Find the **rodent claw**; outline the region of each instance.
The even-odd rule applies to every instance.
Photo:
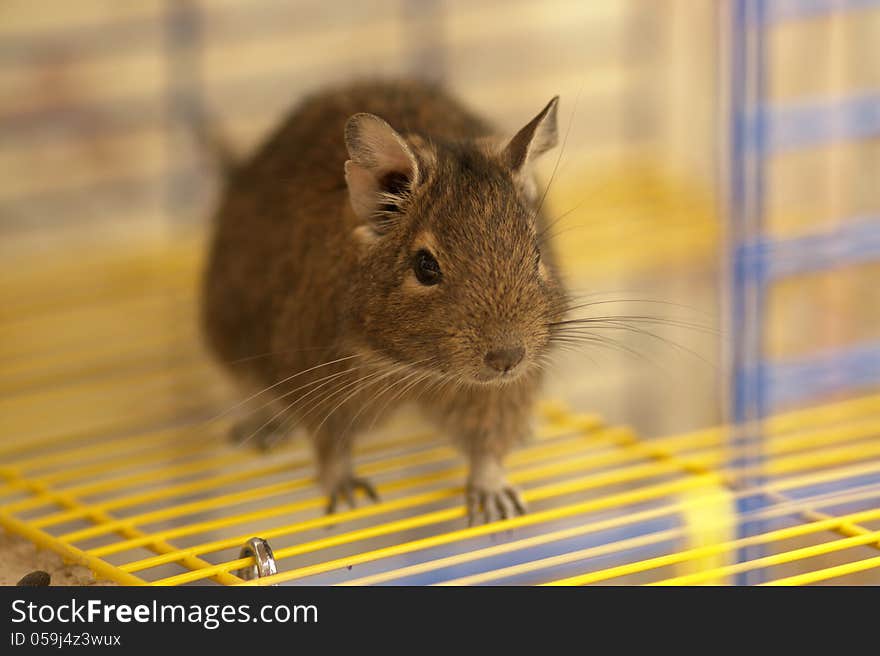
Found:
[[[504,496],[496,496],[495,498],[496,508],[501,519],[506,520],[510,514],[509,507],[509,503]]]
[[[351,480],[349,480],[344,482],[341,486],[341,493],[345,501],[349,507],[353,509],[356,508],[356,501],[353,492],[353,484]]]
[[[522,515],[527,514],[527,507],[519,491],[515,488],[508,487],[504,490],[509,499],[511,500],[515,508],[517,514]]]
[[[477,516],[481,514],[486,524],[493,521],[496,514],[499,520],[505,520],[517,515],[521,515],[527,512],[526,506],[518,490],[512,487],[506,487],[491,492],[484,490],[469,489],[466,496],[468,527],[475,525]]]
[[[379,496],[375,488],[368,480],[360,478],[353,478],[352,483],[355,488],[359,488],[374,502],[378,503],[380,500]]]
[[[356,498],[355,491],[358,489],[362,490],[371,501],[378,503],[380,500],[378,493],[372,484],[366,479],[355,477],[348,477],[338,483],[329,496],[329,500],[326,509],[326,514],[333,514],[336,510],[340,496],[352,509],[356,508]]]
[[[479,507],[477,495],[473,490],[469,489],[466,495],[466,502],[468,522],[468,527],[472,527],[476,521],[476,513]]]

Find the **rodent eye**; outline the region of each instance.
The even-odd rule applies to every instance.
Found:
[[[416,277],[419,282],[424,285],[436,285],[441,281],[442,273],[439,265],[435,258],[426,250],[422,249],[417,252],[414,258],[413,269]]]

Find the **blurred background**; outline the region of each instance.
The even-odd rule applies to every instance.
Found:
[[[771,23],[761,45],[732,30],[729,3],[709,0],[630,0],[521,2],[394,0],[361,3],[273,0],[162,1],[58,3],[51,12],[30,2],[9,0],[0,9],[0,254],[7,260],[64,256],[199,239],[217,191],[210,168],[193,145],[191,122],[210,115],[243,154],[253,147],[299,98],[327,84],[364,76],[421,76],[440,80],[506,131],[513,131],[555,94],[562,94],[561,129],[567,136],[560,158],[549,155],[541,165],[544,182],[553,177],[548,203],[567,270],[574,289],[609,300],[643,298],[680,304],[678,315],[712,328],[746,313],[762,327],[734,356],[734,342],[706,339],[705,332],[654,325],[657,334],[700,355],[632,331],[614,335],[650,360],[608,349],[578,361],[556,392],[655,434],[717,422],[730,403],[729,358],[773,358],[796,362],[813,354],[880,340],[879,263],[851,252],[867,231],[877,236],[880,111],[880,13],[873,2],[779,0],[759,4],[745,20]],[[822,266],[799,268],[765,291],[758,306],[734,307],[737,295],[730,254],[741,243],[773,239],[787,262],[814,235],[826,240],[815,255],[840,254]],[[742,119],[762,141],[734,152],[733,122]],[[670,307],[608,303],[609,314],[670,314]],[[784,402],[802,394],[775,388],[794,379],[766,391]],[[744,189],[731,190],[731,180],[742,174]]]
[[[592,347],[560,359],[546,395],[653,436],[760,418],[772,413],[862,394],[880,384],[880,5],[867,0],[544,0],[378,0],[369,3],[304,0],[81,0],[51,4],[6,0],[0,6],[0,266],[2,391],[43,390],[95,377],[163,369],[146,410],[141,399],[104,397],[103,415],[176,412],[193,400],[179,390],[197,386],[207,399],[227,399],[216,372],[194,375],[194,363],[205,364],[196,339],[193,293],[205,232],[218,189],[210,167],[191,139],[192,121],[209,115],[242,154],[253,148],[299,98],[328,84],[365,76],[417,76],[438,79],[508,133],[518,128],[558,93],[563,148],[541,161],[541,183],[550,183],[547,205],[570,286],[625,326],[609,334],[621,348]],[[34,434],[58,423],[50,411],[21,419]],[[7,429],[19,426],[9,412]],[[757,428],[743,439],[761,439]]]

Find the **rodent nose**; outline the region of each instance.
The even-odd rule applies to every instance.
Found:
[[[525,354],[525,350],[522,346],[513,348],[498,349],[488,352],[485,356],[485,363],[491,368],[501,373],[507,373],[517,366],[522,360]]]

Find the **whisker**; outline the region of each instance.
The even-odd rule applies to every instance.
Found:
[[[318,379],[304,384],[277,396],[263,404],[253,409],[249,414],[253,414],[286,398],[300,390],[315,386],[319,389],[337,378],[341,377],[358,370],[363,369],[365,365],[359,365],[345,370],[324,376]],[[326,381],[324,385],[317,384]],[[309,395],[307,395],[299,398],[305,398]]]
[[[605,305],[615,303],[642,303],[669,306],[692,311],[702,315],[707,318],[714,319],[711,315],[695,307],[675,302],[660,299],[638,298],[622,298],[620,299],[605,299],[594,301],[589,301],[569,306],[567,310],[572,311],[600,305]]]
[[[658,325],[663,325],[690,329],[708,334],[718,335],[719,331],[711,327],[679,319],[646,315],[609,315],[605,316],[597,316],[569,319],[547,323],[547,327],[590,325],[613,321],[623,322],[627,321]]]
[[[381,394],[374,397],[374,400],[379,398],[380,395],[386,393],[398,385],[404,383],[414,375],[421,374],[414,382],[417,384],[422,380],[429,378],[432,374],[428,372],[423,372],[416,370],[410,375],[395,381],[382,390]],[[376,423],[382,415],[386,407],[396,399],[400,394],[400,389],[398,393],[386,400],[382,407],[375,413],[368,427],[366,432],[372,431]],[[410,388],[409,386],[404,386],[403,392]]]
[[[225,410],[216,416],[208,420],[206,423],[210,423],[219,419],[225,416],[261,395],[299,376],[320,368],[358,357],[357,355],[351,355],[317,365],[296,373],[281,380],[253,394],[231,407]]]
[[[717,370],[717,365],[709,361],[697,352],[685,346],[651,332],[635,326],[630,326],[620,322],[606,321],[608,322],[597,322],[589,327],[591,329],[599,329],[622,330],[648,336],[690,355],[696,358],[711,368]],[[586,331],[587,327],[582,329]]]
[[[349,388],[368,379],[372,379],[368,386],[372,385],[386,377],[393,375],[399,371],[403,371],[428,360],[428,358],[411,363],[396,365],[396,370],[393,364],[391,369],[376,371],[348,384],[333,394],[325,398],[299,419],[302,420],[318,406],[328,401],[332,398]],[[314,430],[316,434],[334,412],[346,402],[357,394],[363,391],[364,388],[358,388],[345,397],[335,406],[331,410],[322,420]],[[381,376],[381,378],[376,379],[376,376]]]
[[[370,398],[353,417],[346,428],[345,432],[349,431],[354,422],[367,408],[373,404],[383,395],[393,388],[401,380],[399,379],[388,384]],[[388,403],[385,403],[374,416],[373,423],[372,421],[368,430],[372,430],[372,427],[376,420],[381,415]]]
[[[566,146],[576,112],[583,86],[583,83],[578,92],[568,123],[561,147],[549,180],[541,197],[538,206],[534,213],[532,221],[536,221],[540,213],[550,188],[554,180]]]
[[[393,371],[383,369],[372,371],[353,381],[343,384],[319,399],[315,400],[310,409],[302,413],[298,419],[296,425],[317,410],[323,405],[350,389],[367,381],[371,381],[368,386],[396,373]],[[334,410],[339,407],[353,395],[363,390],[363,387],[355,389],[351,395],[345,397],[342,402],[333,409],[320,423],[314,430],[315,434]]]
[[[324,382],[319,385],[320,380],[307,384],[301,387],[306,387],[313,386],[311,390],[301,395],[285,406],[268,419],[255,430],[245,439],[240,442],[242,446],[259,433],[265,428],[290,411],[293,407],[324,387],[331,384],[337,385],[345,381],[338,381],[337,378],[363,367],[356,367],[354,368],[325,377]],[[282,396],[263,405],[260,409],[264,408],[291,394],[297,390],[295,389]],[[284,425],[284,431],[290,428]]]
[[[411,363],[399,365],[386,372],[386,375],[376,380],[371,381],[364,387],[353,391],[335,406],[327,414],[315,430],[316,433],[329,418],[336,411],[349,400],[366,388],[371,386],[388,376],[392,376],[402,371],[412,368],[416,365],[426,363],[433,358],[427,358]],[[347,442],[350,427],[354,421],[354,417],[349,423],[345,430],[339,436],[336,448],[341,451]],[[393,382],[384,389],[382,393],[395,386],[401,382],[421,373],[417,368],[413,372],[403,378]],[[372,430],[372,426],[381,415],[388,403],[388,402],[375,414],[368,430]],[[363,405],[357,414],[360,414],[367,405]],[[429,375],[427,372],[422,375]]]
[[[647,362],[657,367],[666,373],[665,368],[661,366],[656,362],[638,351],[607,337],[585,333],[574,333],[572,334],[566,334],[562,339],[566,339],[569,343],[590,342],[603,345],[607,347],[630,355],[636,358]]]
[[[377,416],[381,414],[389,405],[399,398],[405,395],[412,388],[424,380],[432,376],[432,372],[421,372],[417,370],[415,373],[421,375],[416,377],[410,384],[404,384],[393,396],[386,400],[382,407],[381,407]],[[412,373],[409,375],[401,380],[405,381],[412,377]]]
[[[306,347],[294,349],[283,349],[261,353],[230,360],[223,359],[222,362],[227,365],[233,365],[268,357],[289,353],[296,353],[310,351],[325,351],[332,350],[334,346],[322,346],[320,347]]]
[[[554,233],[548,234],[551,228],[559,223],[563,219],[579,209],[596,194],[588,194],[577,204],[556,217],[551,221],[539,232],[537,236],[539,240],[547,236],[551,238],[556,238],[560,233]],[[589,226],[586,224],[580,224],[582,225],[571,226],[566,229],[578,228],[585,229]]]

